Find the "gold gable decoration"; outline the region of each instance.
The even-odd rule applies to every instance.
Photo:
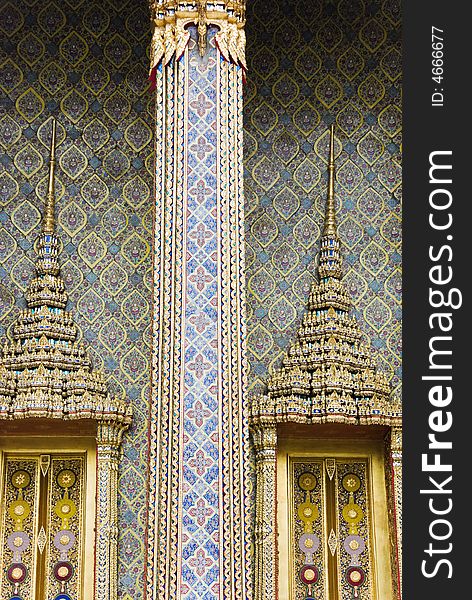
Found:
[[[0,419],[30,418],[91,419],[115,423],[125,429],[131,423],[131,408],[121,399],[112,398],[108,392],[103,372],[93,370],[87,350],[82,342],[77,341],[77,327],[70,312],[65,310],[68,298],[58,259],[59,249],[59,240],[55,231],[55,208],[54,185],[55,163],[55,122],[53,120],[48,191],[43,217],[42,230],[36,245],[36,274],[29,284],[26,294],[27,309],[22,310],[13,328],[12,341],[6,341],[0,355]]]
[[[331,130],[328,170],[329,176],[325,218],[321,240],[318,270],[319,281],[314,283],[309,297],[308,310],[299,329],[296,340],[292,343],[283,361],[283,365],[272,373],[267,384],[267,392],[254,397],[251,407],[251,422],[253,426],[290,422],[307,424],[324,423],[401,426],[401,406],[397,400],[390,400],[390,387],[385,374],[377,370],[369,346],[362,338],[362,333],[356,318],[349,315],[352,301],[342,281],[342,259],[336,222],[334,188],[335,173],[334,154],[334,125]]]

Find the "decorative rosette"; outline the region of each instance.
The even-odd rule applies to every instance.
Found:
[[[57,475],[56,480],[57,484],[63,491],[63,497],[56,502],[54,509],[55,514],[61,519],[61,528],[55,535],[53,539],[53,543],[55,547],[59,552],[60,560],[55,563],[53,567],[53,578],[61,584],[60,594],[55,597],[54,600],[71,600],[70,595],[66,593],[66,585],[72,578],[74,574],[74,568],[68,557],[68,553],[72,550],[76,543],[76,537],[73,532],[69,529],[69,522],[77,514],[77,504],[69,497],[70,489],[75,485],[77,478],[76,474],[70,469],[62,469]]]
[[[7,547],[12,553],[12,562],[6,571],[6,578],[12,584],[13,592],[8,600],[22,600],[21,596],[18,595],[21,584],[27,580],[28,574],[28,570],[26,566],[22,561],[22,554],[27,550],[30,545],[30,537],[24,530],[24,523],[31,514],[31,507],[28,501],[24,497],[25,490],[30,486],[32,479],[30,473],[23,469],[16,469],[10,477],[11,486],[17,490],[17,497],[9,504],[7,512],[13,522],[13,530],[7,539]]]
[[[360,597],[359,590],[366,581],[366,573],[359,565],[359,558],[366,548],[365,540],[359,534],[358,526],[364,517],[364,513],[361,507],[356,503],[354,494],[361,488],[362,483],[360,477],[354,473],[347,473],[342,479],[342,486],[349,494],[349,502],[342,508],[342,515],[349,527],[349,534],[345,539],[343,545],[346,552],[350,557],[350,565],[346,570],[344,574],[346,582],[352,589],[352,597],[356,599]]]
[[[320,580],[320,572],[318,568],[314,563],[314,556],[320,545],[319,537],[314,532],[314,524],[319,517],[319,509],[311,497],[311,493],[314,492],[318,485],[318,479],[314,473],[307,471],[298,476],[298,484],[300,488],[305,494],[305,501],[299,504],[297,511],[298,516],[303,524],[303,534],[299,537],[298,544],[299,549],[304,555],[304,564],[300,569],[298,575],[301,582],[308,587],[307,591],[310,596],[313,592],[313,586]]]

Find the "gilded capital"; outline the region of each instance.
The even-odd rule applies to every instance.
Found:
[[[190,37],[189,25],[197,26],[199,51],[201,56],[205,54],[207,42],[207,30],[210,25],[218,28],[215,38],[218,49],[225,60],[240,66],[246,71],[245,50],[246,41],[244,29],[245,21],[245,0],[223,0],[219,1],[199,0],[184,1],[174,0],[150,0],[150,6],[152,30],[152,37],[150,55],[150,76],[160,64],[167,66],[174,56],[178,60],[185,50]]]
[[[391,445],[392,453],[400,456],[402,452],[402,430],[401,426],[397,426],[392,428],[391,435]]]
[[[254,445],[256,452],[256,457],[259,459],[267,455],[271,456],[273,454],[275,457],[275,452],[277,445],[277,432],[276,423],[269,425],[266,424],[262,425],[260,424],[251,426],[251,431]]]

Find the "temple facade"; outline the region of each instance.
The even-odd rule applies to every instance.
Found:
[[[268,0],[135,2],[3,0],[0,4],[3,56],[0,60],[2,169],[0,173],[0,481],[0,597],[10,600],[164,600],[352,600],[401,599],[401,15],[397,0]]]

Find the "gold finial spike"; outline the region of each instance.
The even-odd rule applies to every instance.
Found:
[[[328,191],[326,205],[326,210],[323,235],[337,235],[334,190],[335,171],[334,152],[334,122],[330,128],[330,146],[328,168]]]
[[[52,234],[55,232],[55,191],[54,187],[55,173],[55,157],[56,135],[56,121],[53,117],[52,123],[52,127],[50,151],[49,170],[48,188],[43,219],[43,233]]]
[[[205,54],[206,50],[207,23],[207,0],[198,0],[197,4],[198,16],[197,30],[198,32],[198,39],[199,53],[202,58]]]

